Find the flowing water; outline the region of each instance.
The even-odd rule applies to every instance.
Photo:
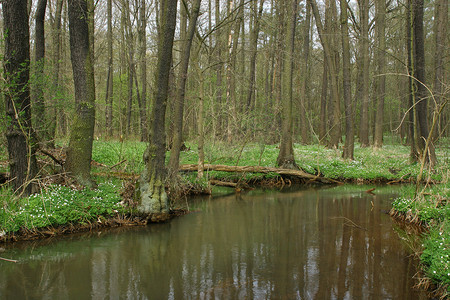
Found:
[[[413,290],[416,263],[407,247],[402,242],[389,216],[385,213],[398,189],[378,187],[373,196],[363,191],[369,187],[353,186],[322,189],[290,189],[279,192],[256,190],[246,194],[197,199],[191,202],[192,213],[166,223],[144,227],[122,228],[31,243],[19,243],[12,245],[0,245],[0,257],[18,260],[18,264],[0,260],[0,299],[425,299],[424,294]]]

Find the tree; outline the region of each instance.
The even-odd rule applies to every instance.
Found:
[[[337,78],[338,74],[336,62],[336,57],[333,49],[332,48],[332,41],[329,36],[325,32],[322,23],[317,5],[315,0],[309,0],[316,23],[317,28],[319,36],[323,49],[329,76],[331,81],[331,91],[333,106],[333,112],[331,112],[330,137],[330,141],[328,145],[331,148],[337,148],[341,137],[340,134],[340,102]]]
[[[3,1],[2,5],[4,28],[5,47],[4,56],[5,88],[6,130],[6,134],[9,159],[9,165],[11,182],[13,189],[21,195],[29,195],[37,190],[37,186],[33,182],[37,174],[37,166],[35,154],[36,147],[31,120],[29,77],[30,47],[29,42],[29,26],[28,19],[27,0],[17,0],[15,1]]]
[[[419,153],[420,155],[428,156],[428,162],[433,166],[436,162],[436,157],[433,144],[430,145],[429,149],[425,149],[425,141],[427,140],[429,132],[428,129],[428,114],[427,109],[428,103],[427,90],[425,86],[425,62],[424,39],[424,23],[423,25],[424,0],[412,0],[412,15],[413,13],[411,28],[413,32],[412,36],[413,42],[413,58],[414,78],[415,90],[414,88],[417,119],[418,141],[417,140]]]
[[[309,32],[311,28],[311,7],[308,5],[306,5],[306,11],[305,22],[303,30],[303,50],[302,57],[301,78],[299,118],[300,120],[301,142],[307,145],[310,141],[307,118],[307,111],[306,107],[309,96],[308,92],[309,72],[310,36]]]
[[[251,107],[253,102],[255,85],[256,65],[257,49],[258,39],[260,28],[260,22],[264,6],[264,0],[260,0],[259,5],[258,12],[254,11],[252,12],[254,15],[253,19],[254,21],[253,29],[251,33],[250,42],[250,68],[249,73],[250,71],[249,78],[250,82],[249,83],[247,96],[246,111],[249,111]],[[253,8],[256,10],[256,0]]]
[[[386,0],[375,0],[376,19],[375,24],[376,32],[377,48],[375,52],[376,54],[376,60],[377,68],[375,80],[376,84],[376,91],[375,95],[376,103],[375,131],[374,132],[374,147],[381,148],[383,144],[384,113],[385,93],[386,79],[385,75],[386,59],[385,50],[386,52],[386,43],[385,30],[386,22],[385,18],[386,12]]]
[[[347,0],[340,0],[341,18],[341,32],[343,55],[343,92],[345,107],[345,128],[346,136],[344,148],[343,153],[343,158],[348,159],[353,159],[354,145],[353,115],[353,110],[351,92],[351,82],[350,59],[350,48],[347,19],[348,20],[347,14],[348,6]]]
[[[52,43],[53,48],[52,63],[53,67],[52,72],[53,95],[51,98],[51,105],[49,108],[50,112],[49,116],[48,133],[50,138],[54,139],[56,133],[57,103],[60,102],[61,87],[60,80],[60,69],[61,61],[60,63],[61,43],[61,20],[63,4],[64,0],[57,0],[56,5],[56,10],[53,18],[52,29]]]
[[[360,81],[360,92],[359,96],[361,97],[360,118],[359,136],[361,147],[369,147],[369,115],[368,111],[369,103],[369,67],[370,63],[369,50],[369,0],[359,0],[360,22],[360,33],[358,42],[359,46],[360,57],[358,66],[359,68],[358,74],[362,75],[362,81]]]
[[[289,0],[290,8],[288,4],[289,15],[288,28],[286,36],[287,53],[285,56],[285,63],[283,92],[282,109],[282,124],[280,148],[279,154],[277,158],[277,165],[284,168],[299,169],[295,162],[293,147],[293,113],[292,109],[293,105],[293,65],[294,57],[295,35],[295,31],[297,18],[298,4],[298,0]]]
[[[201,0],[195,0],[192,6],[192,10],[190,14],[189,23],[189,27],[187,30],[186,34],[183,34],[184,37],[182,49],[180,66],[178,76],[175,104],[174,121],[173,138],[168,169],[169,169],[169,176],[173,178],[175,177],[178,170],[180,151],[183,141],[183,116],[185,92],[191,48],[193,40],[200,9]]]
[[[105,125],[107,136],[111,137],[113,133],[112,121],[113,119],[113,43],[112,20],[112,0],[107,0],[107,39],[108,67],[106,83],[106,91],[105,95],[106,101],[106,108]]]
[[[141,0],[139,4],[137,0],[135,5],[139,7],[139,28],[138,32],[139,50],[139,58],[141,91],[139,105],[140,110],[141,136],[141,141],[148,141],[148,135],[147,108],[147,56],[146,58],[147,46],[146,31],[147,27],[146,4],[146,0]]]
[[[448,0],[437,0],[435,8],[435,46],[434,65],[435,69],[434,78],[434,84],[433,89],[437,104],[441,105],[444,100],[444,95],[446,75],[445,62],[444,58],[448,55],[448,49],[447,45],[448,37]],[[435,130],[436,137],[443,133],[445,128],[445,116],[442,116],[439,123],[440,127],[440,130]]]
[[[67,152],[66,169],[76,179],[78,183],[84,186],[92,187],[93,183],[90,176],[92,149],[95,119],[95,89],[92,48],[90,35],[94,34],[89,29],[89,20],[87,0],[69,0],[68,4],[70,47],[75,93],[75,111],[74,118],[72,122],[69,145]]]
[[[153,106],[151,123],[149,140],[149,144],[144,155],[144,162],[146,166],[140,180],[140,204],[138,208],[141,213],[169,213],[169,205],[167,195],[165,191],[165,180],[166,176],[165,167],[165,116],[169,87],[169,77],[172,61],[172,52],[174,35],[176,24],[177,0],[167,0],[162,2],[161,34],[159,39],[158,48],[158,59],[155,77],[155,94],[153,100]]]
[[[34,127],[37,133],[39,141],[42,142],[49,140],[49,135],[47,132],[47,121],[44,94],[44,77],[45,43],[45,32],[44,27],[45,17],[45,13],[47,5],[47,0],[39,0],[37,4],[35,18],[35,57],[36,71],[34,92],[35,100],[35,108],[36,114],[39,118]]]

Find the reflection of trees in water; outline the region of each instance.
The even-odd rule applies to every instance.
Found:
[[[152,225],[145,228],[133,228],[120,233],[107,233],[95,238],[61,242],[25,250],[22,257],[42,257],[25,263],[6,265],[5,271],[0,274],[0,296],[6,290],[14,291],[23,298],[39,298],[44,295],[50,298],[133,298],[166,299],[198,298],[202,299],[245,298],[325,299],[330,298],[411,298],[410,260],[400,246],[388,217],[381,214],[383,198],[366,195],[362,197],[351,195],[331,196],[333,191],[300,191],[296,192],[231,196],[203,201],[204,210],[174,220],[166,224]]]

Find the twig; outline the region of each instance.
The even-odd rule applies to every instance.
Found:
[[[46,155],[52,159],[53,161],[62,166],[63,166],[64,163],[60,160],[56,158],[56,157],[46,150],[44,149],[40,149],[40,152]]]
[[[112,169],[121,164],[127,161],[125,158],[124,160],[120,161],[120,162],[113,165],[114,166],[109,167],[109,169]]]
[[[17,263],[19,261],[17,260],[13,260],[0,257],[0,260],[11,262]]]
[[[345,217],[335,217],[330,219],[344,219],[344,220],[349,222],[351,223],[350,225],[345,223],[344,224],[344,225],[351,226],[356,228],[361,229],[365,231],[369,231],[367,229],[356,224],[356,223],[349,219]]]

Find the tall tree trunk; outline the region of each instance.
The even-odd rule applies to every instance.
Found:
[[[35,143],[31,120],[29,80],[29,64],[30,58],[29,29],[27,5],[27,0],[2,1],[4,40],[5,49],[4,54],[4,68],[5,84],[4,91],[6,115],[6,135],[9,159],[9,166],[11,182],[13,189],[21,195],[28,195],[36,191],[37,186],[33,181],[37,175],[37,166],[35,154]]]
[[[287,9],[289,13],[288,21],[288,25],[286,37],[287,53],[285,56],[285,66],[283,82],[282,119],[282,126],[280,147],[280,151],[277,160],[277,165],[283,168],[298,169],[298,167],[295,161],[293,146],[293,113],[292,109],[293,105],[293,70],[296,22],[298,7],[298,0],[289,0],[288,2]]]
[[[220,11],[220,0],[215,0],[215,24],[217,28],[215,32],[215,49],[214,49],[216,61],[215,60],[216,70],[216,90],[215,92],[216,96],[216,100],[218,124],[218,128],[219,132],[223,130],[224,124],[224,117],[222,112],[223,108],[223,99],[222,101],[223,94],[222,81],[223,73],[223,69],[222,54],[224,45],[223,38],[223,29],[217,26],[221,26]]]
[[[126,47],[128,54],[127,58],[128,62],[127,74],[128,78],[128,87],[127,85],[128,93],[126,116],[127,117],[126,128],[127,135],[130,135],[135,130],[132,130],[132,121],[133,99],[133,83],[135,74],[134,73],[135,70],[134,65],[134,38],[132,26],[131,21],[131,16],[130,5],[129,0],[124,0],[122,3],[125,25],[125,31]]]
[[[414,54],[413,63],[415,71],[414,70],[416,89],[416,106],[418,126],[418,142],[420,154],[428,157],[428,162],[433,166],[436,162],[436,157],[433,144],[431,142],[429,149],[425,149],[425,142],[429,136],[427,108],[428,103],[427,90],[425,86],[425,62],[424,39],[424,26],[423,22],[424,0],[413,0],[413,40]]]
[[[47,7],[47,0],[39,0],[37,4],[35,18],[35,58],[36,70],[34,90],[35,106],[35,112],[38,117],[39,115],[39,120],[36,120],[34,128],[37,134],[39,142],[48,142],[50,137],[49,138],[47,123],[47,113],[45,105],[44,92],[44,75],[45,53],[45,32],[44,28],[46,7]]]
[[[315,0],[309,0],[313,12],[314,18],[315,18],[320,40],[323,47],[326,59],[330,77],[331,83],[331,93],[333,101],[333,113],[332,122],[330,125],[330,133],[331,131],[330,140],[328,146],[332,148],[337,148],[339,143],[340,138],[340,103],[338,85],[337,78],[337,74],[336,58],[333,54],[330,44],[330,41],[326,35],[324,31],[320,17],[319,11]]]
[[[302,64],[302,68],[300,71],[302,74],[301,78],[300,99],[300,111],[299,113],[301,137],[302,143],[307,144],[311,141],[310,140],[307,116],[306,104],[308,100],[308,91],[309,71],[309,67],[308,63],[309,59],[310,38],[309,33],[311,25],[311,7],[307,4],[306,10],[306,14],[304,26],[303,31],[303,43]]]
[[[69,145],[67,152],[66,169],[82,185],[90,187],[94,185],[90,176],[93,137],[95,120],[95,87],[92,56],[92,48],[90,44],[91,39],[90,35],[94,33],[89,30],[89,16],[87,0],[69,0],[68,5],[70,44],[72,66],[75,91],[75,114],[72,122]]]
[[[329,76],[328,75],[328,65],[325,53],[323,55],[323,59],[322,82],[321,89],[320,112],[319,135],[319,143],[323,145],[328,144],[327,139],[328,139],[327,122],[326,118],[327,114],[327,109],[328,87],[329,85],[328,80]]]
[[[140,25],[138,35],[139,42],[140,80],[141,84],[140,107],[141,141],[148,141],[148,131],[147,108],[147,61],[146,54],[147,50],[146,29],[147,25],[146,6],[146,0],[140,0],[139,17]]]
[[[435,46],[434,65],[435,69],[433,90],[437,104],[440,105],[444,102],[444,92],[445,88],[444,83],[446,83],[447,76],[445,66],[444,58],[448,57],[449,53],[447,44],[448,38],[448,0],[437,0],[435,7]],[[435,139],[445,132],[445,119],[441,118],[439,121],[439,126],[434,135]]]
[[[358,66],[362,69],[361,73],[363,77],[362,82],[362,93],[360,115],[360,119],[359,136],[361,147],[369,147],[369,113],[368,109],[369,105],[369,66],[370,62],[369,51],[369,0],[359,0],[361,31],[358,43],[359,43],[360,52],[361,58],[360,62],[361,62]]]
[[[413,64],[414,60],[413,33],[412,27],[413,27],[412,17],[413,19],[412,6],[412,0],[406,0],[406,39],[407,59],[408,83],[409,89],[408,104],[409,132],[410,152],[410,156],[411,160],[417,161],[419,157],[418,158],[417,140],[415,126],[416,122],[416,118],[415,95],[414,72],[415,72]]]
[[[155,77],[155,94],[153,102],[152,119],[149,139],[150,143],[144,154],[144,160],[146,167],[140,179],[140,198],[141,202],[137,210],[143,213],[169,213],[169,204],[165,188],[165,180],[166,176],[165,167],[165,142],[166,138],[165,129],[165,119],[166,105],[169,89],[169,78],[172,61],[172,52],[175,28],[176,24],[177,0],[165,0],[162,9],[162,16],[161,37],[158,44],[158,59]]]
[[[60,70],[61,62],[60,64],[61,50],[61,25],[62,11],[64,0],[57,0],[56,5],[56,9],[55,14],[53,18],[52,31],[52,36],[53,52],[52,59],[53,67],[52,71],[53,95],[51,98],[51,104],[50,108],[51,112],[49,115],[49,127],[48,131],[50,139],[54,140],[56,133],[57,115],[58,103],[62,101],[61,93],[62,94],[60,82]],[[64,119],[63,115],[60,118]]]
[[[201,0],[195,0],[192,6],[192,10],[190,14],[189,22],[189,26],[187,30],[187,33],[184,38],[182,49],[180,66],[178,76],[177,88],[175,102],[174,123],[174,127],[172,145],[170,153],[170,158],[168,167],[169,171],[169,177],[174,179],[178,171],[180,152],[183,141],[183,115],[185,95],[186,82],[188,74],[188,69],[192,44],[200,9]]]
[[[347,20],[348,20],[347,12],[348,8],[347,0],[340,0],[341,20],[341,35],[342,39],[343,59],[343,92],[345,107],[345,119],[346,129],[345,127],[346,137],[343,152],[343,159],[353,159],[354,147],[353,112],[351,90],[351,81],[350,58],[350,46]]]
[[[106,88],[106,108],[105,125],[106,133],[108,137],[112,137],[113,133],[113,123],[112,125],[113,117],[113,40],[112,17],[112,0],[108,0],[107,3],[107,44],[108,62],[108,66]]]
[[[233,28],[230,27],[229,36],[229,54],[227,62],[227,108],[228,112],[227,129],[227,142],[230,143],[232,142],[238,126],[237,116],[236,81],[236,62],[239,37],[241,25],[241,22],[243,22],[243,7],[244,1],[240,0],[238,6],[235,10],[235,14],[236,18]],[[230,1],[230,13],[234,10],[233,5],[234,1]]]
[[[376,20],[376,24],[375,22],[377,45],[376,53],[377,71],[377,77],[375,77],[376,84],[376,91],[375,95],[376,103],[376,111],[374,137],[374,148],[381,148],[383,144],[384,113],[385,91],[386,79],[385,74],[386,70],[386,55],[385,57],[386,45],[385,29],[386,23],[385,17],[386,11],[386,0],[375,0]]]
[[[247,96],[246,111],[250,110],[253,102],[255,85],[256,69],[256,63],[257,49],[258,39],[260,28],[260,19],[261,19],[264,6],[264,0],[260,0],[259,5],[258,12],[254,11],[252,12],[254,16],[254,24],[250,39],[250,68],[248,93]]]

